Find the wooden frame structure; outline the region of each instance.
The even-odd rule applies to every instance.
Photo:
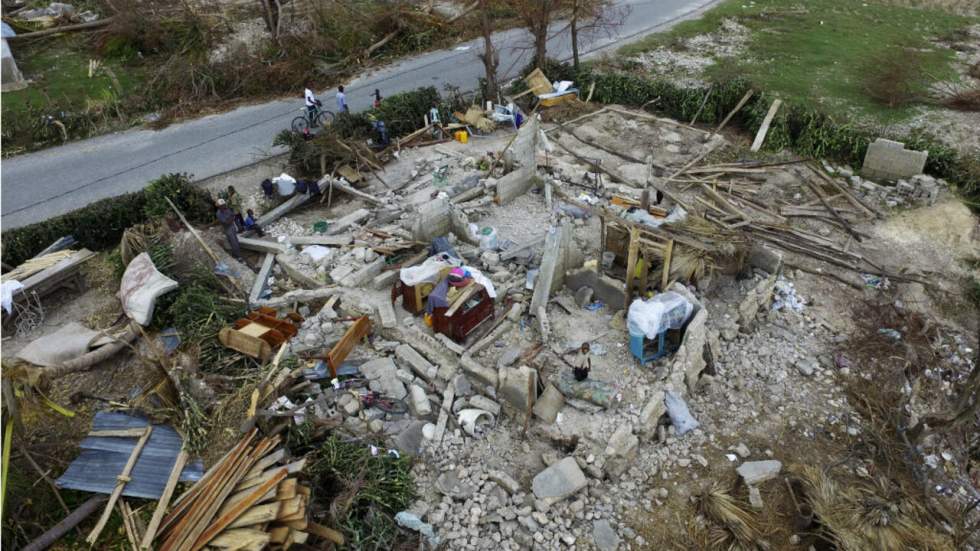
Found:
[[[447,336],[456,342],[461,343],[479,326],[486,321],[494,318],[494,302],[483,286],[475,282],[471,281],[453,301],[448,308],[434,308],[433,313],[433,326],[434,330]],[[479,301],[468,308],[466,307],[475,299]]]
[[[265,361],[271,358],[273,351],[298,333],[297,324],[301,324],[304,318],[293,312],[286,314],[285,319],[278,319],[276,309],[266,307],[262,307],[249,313],[246,317],[236,320],[232,326],[222,328],[219,332],[219,341],[227,347],[252,357]]]

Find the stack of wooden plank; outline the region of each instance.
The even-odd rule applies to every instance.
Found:
[[[305,542],[310,532],[306,513],[310,498],[310,488],[299,483],[296,475],[305,467],[305,459],[283,465],[285,450],[280,447],[279,436],[257,439],[257,431],[253,429],[193,486],[177,500],[161,524],[156,540],[159,551],[196,551],[207,546],[211,548],[259,550],[267,547],[287,549],[290,545]],[[316,526],[314,532],[319,534],[326,527]]]

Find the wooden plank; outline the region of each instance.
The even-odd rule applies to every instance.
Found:
[[[102,515],[96,525],[89,534],[86,539],[90,546],[94,545],[105,526],[111,514],[115,503],[121,495],[132,471],[142,451],[152,432],[152,425],[148,425],[143,432],[133,449],[122,471],[117,477],[117,482]]]
[[[754,93],[754,90],[750,89],[741,99],[734,109],[727,115],[715,130],[712,134],[718,134],[727,124],[734,115],[747,103]]]
[[[825,209],[840,223],[844,230],[857,240],[859,242],[863,242],[862,238],[851,226],[836,209],[834,209],[824,196],[822,191],[808,178],[803,178],[805,183],[811,191],[815,194],[822,204]]]
[[[280,448],[275,451],[262,458],[246,475],[244,478],[245,480],[253,478],[262,474],[268,468],[278,463],[285,458],[286,451],[282,448]]]
[[[305,510],[304,496],[300,494],[291,499],[280,502],[277,502],[279,506],[277,519],[287,520],[298,513]]]
[[[288,474],[296,474],[304,469],[306,462],[306,458],[301,459],[281,467],[276,467],[263,472],[258,476],[247,479],[242,479],[235,488],[235,491],[241,491],[264,483],[268,480],[272,478],[279,468],[286,468]]]
[[[763,144],[771,124],[782,102],[782,99],[775,99],[769,109],[756,135],[750,150],[756,152],[760,150]]]
[[[209,545],[213,547],[232,549],[239,549],[258,544],[264,545],[270,543],[271,537],[269,533],[263,530],[248,528],[236,528],[238,529],[224,531],[212,540]]]
[[[327,362],[331,373],[331,377],[336,377],[336,370],[342,363],[357,344],[359,342],[371,332],[371,324],[370,320],[367,316],[363,316],[356,321],[345,333],[338,343],[331,349],[327,356]]]
[[[109,437],[132,438],[142,437],[146,431],[146,427],[141,428],[121,429],[115,430],[110,429],[108,430],[92,431],[86,436],[93,437]]]
[[[290,527],[286,526],[274,526],[270,531],[270,543],[281,544],[285,542],[289,532],[290,532]]]
[[[664,256],[661,283],[661,291],[666,292],[668,282],[673,250],[674,246],[674,240],[669,240]]]
[[[77,271],[82,263],[95,256],[95,253],[86,249],[78,251],[54,265],[34,274],[21,282],[23,289],[16,296],[22,294],[27,294],[33,291],[37,290],[43,293],[46,285],[53,281],[58,281]]]
[[[188,229],[192,235],[198,242],[211,259],[217,264],[219,260],[218,256],[213,252],[200,236],[197,231],[187,220],[179,209],[173,204],[168,197],[164,196],[165,200],[168,204],[175,212],[183,223]]]
[[[213,492],[223,484],[227,484],[228,478],[238,462],[247,456],[249,445],[256,435],[258,430],[252,428],[238,444],[209,469],[200,480],[196,483],[177,500],[173,509],[164,519],[161,530],[165,532],[179,529],[187,524],[187,518],[205,506],[200,503],[200,498]],[[168,546],[166,540],[159,550],[164,551]]]
[[[221,478],[217,479],[208,492],[203,494],[189,513],[177,526],[160,551],[193,549],[201,535],[216,525],[212,521],[220,507],[232,490],[235,484],[254,463],[268,452],[269,448],[277,444],[279,440],[272,438],[266,438],[261,440],[246,453],[236,458],[230,467]]]
[[[460,307],[474,294],[483,287],[473,282],[471,282],[457,298],[445,313],[445,317],[452,317]]]
[[[188,453],[185,449],[181,449],[172,468],[162,495],[158,502],[140,545],[141,549],[147,550],[151,549],[153,540],[155,536],[166,511],[179,479],[181,473],[189,457]]]
[[[280,502],[265,503],[267,504],[255,505],[246,511],[229,525],[229,528],[238,528],[271,522],[275,520],[279,513],[281,506]]]
[[[338,531],[323,525],[313,522],[309,522],[307,529],[308,532],[337,545],[344,545],[345,541],[344,535]]]
[[[251,498],[247,499],[240,503],[232,510],[221,516],[216,520],[211,522],[206,530],[198,537],[196,541],[191,547],[191,551],[196,551],[201,548],[222,531],[252,505],[254,499],[258,499],[270,489],[274,488],[278,483],[285,479],[288,474],[284,467],[274,477],[254,490]]]

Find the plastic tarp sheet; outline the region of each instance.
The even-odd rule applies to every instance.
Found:
[[[16,357],[35,365],[47,367],[54,367],[62,365],[66,361],[75,358],[88,352],[91,343],[99,337],[100,333],[84,326],[77,322],[69,322],[53,333],[34,340],[17,353]]]
[[[475,282],[483,286],[491,298],[496,298],[496,292],[491,281],[478,270],[472,267],[463,265],[461,260],[452,257],[445,253],[442,253],[429,258],[420,265],[401,269],[399,273],[400,281],[406,285],[413,286],[425,282],[436,283],[440,272],[443,268],[461,267],[469,273]]]
[[[86,437],[80,444],[81,452],[56,482],[58,487],[105,494],[111,493],[117,482],[116,478],[122,471],[139,438],[101,437]],[[124,488],[122,496],[156,500],[160,498],[182,445],[182,440],[175,430],[166,425],[153,425],[153,430],[131,473],[131,479]],[[92,431],[109,430],[119,430],[146,427],[149,422],[147,419],[116,412],[97,412],[93,421]],[[187,463],[181,474],[180,481],[191,482],[199,480],[203,475],[203,463],[198,460]]]
[[[636,335],[643,334],[649,339],[656,339],[659,334],[668,329],[680,329],[690,317],[694,308],[693,304],[681,294],[671,291],[659,294],[647,300],[636,299],[630,306],[627,319],[630,334]]]
[[[177,282],[165,276],[156,269],[148,254],[144,252],[139,255],[130,262],[122,278],[119,291],[117,295],[121,300],[124,312],[132,319],[143,326],[148,325],[152,319],[156,298],[179,287]]]
[[[0,286],[0,301],[2,301],[2,307],[8,314],[12,314],[13,300],[13,295],[23,289],[23,284],[19,281],[13,280],[3,282]]]
[[[668,390],[666,393],[664,402],[670,419],[675,428],[677,434],[682,435],[698,427],[699,423],[691,414],[687,405],[683,398],[672,391]]]

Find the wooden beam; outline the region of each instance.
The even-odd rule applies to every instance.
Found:
[[[168,197],[164,196],[165,201],[168,203],[191,233],[205,251],[212,259],[217,264],[219,260],[218,256],[213,252],[200,236],[196,230],[187,220],[181,212]]]
[[[63,536],[97,510],[109,497],[105,495],[96,495],[87,500],[64,519],[49,529],[22,549],[22,551],[41,551],[48,548],[59,540]]]
[[[756,152],[760,150],[763,144],[771,124],[782,102],[782,99],[775,99],[771,105],[756,135],[750,150]]]
[[[356,321],[345,333],[341,339],[330,351],[327,356],[327,363],[331,373],[331,377],[336,377],[336,370],[358,342],[370,333],[371,329],[371,324],[370,320],[367,316],[363,316]]]
[[[714,131],[713,134],[718,134],[727,124],[734,115],[747,103],[754,93],[754,90],[750,89],[741,99],[734,109],[730,112]]]
[[[152,425],[148,425],[134,447],[122,471],[117,477],[117,482],[101,517],[86,539],[90,546],[94,545],[105,526],[111,514],[116,502],[122,493],[133,469],[142,451],[152,432]]]
[[[152,548],[152,543],[162,520],[165,514],[172,496],[175,490],[182,471],[189,457],[188,453],[185,449],[181,449],[172,468],[166,484],[163,493],[158,501],[152,517],[140,545],[141,549],[148,550]]]
[[[668,282],[673,250],[674,246],[674,241],[670,240],[667,245],[664,257],[663,264],[661,284],[661,291],[666,292]]]
[[[636,262],[638,261],[639,245],[639,230],[632,226],[629,233],[630,239],[628,247],[628,257],[626,269],[625,300],[625,307],[628,309],[631,303],[633,290],[632,289],[636,268]]]

